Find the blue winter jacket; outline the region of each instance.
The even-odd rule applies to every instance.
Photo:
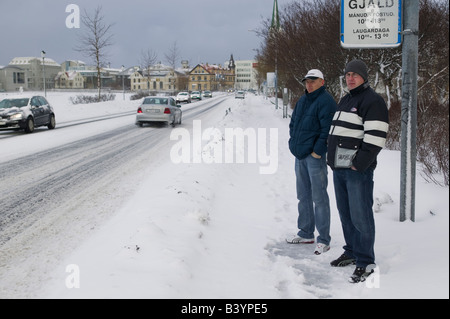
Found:
[[[301,97],[297,103],[293,112],[289,127],[290,134],[289,145],[289,149],[294,156],[299,159],[304,159],[313,152],[321,156],[325,156],[327,151],[327,140],[332,120],[337,108],[337,104],[323,85],[322,87],[316,90],[311,93],[307,93]]]

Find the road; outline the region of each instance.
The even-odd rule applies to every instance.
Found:
[[[140,128],[134,125],[134,114],[125,113],[102,118],[93,118],[75,122],[60,123],[55,130],[44,132],[50,135],[76,126],[80,131],[85,126],[100,121],[118,121],[123,125],[115,125],[111,130],[26,155],[0,164],[0,265],[0,298],[7,298],[8,291],[14,284],[14,279],[23,282],[21,278],[31,271],[38,281],[45,280],[45,268],[40,270],[42,276],[36,276],[36,271],[23,264],[23,260],[27,260],[27,265],[42,265],[50,269],[60,254],[54,253],[63,250],[71,251],[86,236],[114,214],[115,210],[132,193],[139,181],[139,172],[150,163],[161,148],[167,148],[171,127],[151,126]],[[221,97],[183,111],[183,123],[188,123],[195,119],[199,119],[205,114],[214,110],[227,97]],[[2,133],[1,138],[14,139],[24,135],[19,133]]]

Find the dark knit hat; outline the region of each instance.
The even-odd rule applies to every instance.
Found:
[[[362,61],[357,59],[352,61],[347,64],[345,70],[345,74],[347,74],[349,72],[353,72],[358,74],[366,81],[368,80],[368,76],[367,65]]]

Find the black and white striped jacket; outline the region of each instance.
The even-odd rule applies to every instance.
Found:
[[[342,169],[349,168],[353,165],[358,171],[362,172],[369,168],[375,169],[377,162],[377,156],[385,144],[389,123],[388,110],[384,99],[371,88],[367,82],[352,90],[339,102],[337,111],[334,116],[328,138],[328,148],[327,163],[333,169]]]

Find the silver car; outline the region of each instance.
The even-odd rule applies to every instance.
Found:
[[[55,114],[53,109],[44,96],[24,96],[20,95],[20,96],[6,98],[0,101],[0,129],[23,129],[27,133],[32,133],[36,127],[42,126],[46,126],[50,129],[54,129],[56,125],[55,118]]]
[[[144,98],[143,102],[138,108],[136,118],[136,124],[142,127],[144,123],[161,122],[165,122],[174,126],[177,124],[181,124],[182,118],[182,112],[180,108],[181,106],[176,104],[175,99],[171,97],[159,97],[153,96]]]
[[[187,103],[191,103],[191,98],[189,92],[181,92],[177,95],[176,99],[176,103],[186,102]]]
[[[235,99],[241,98],[239,99],[245,99],[245,92],[241,90],[237,90],[239,91],[236,91],[235,95]]]
[[[202,100],[202,95],[200,91],[192,91],[191,94],[191,99]]]

